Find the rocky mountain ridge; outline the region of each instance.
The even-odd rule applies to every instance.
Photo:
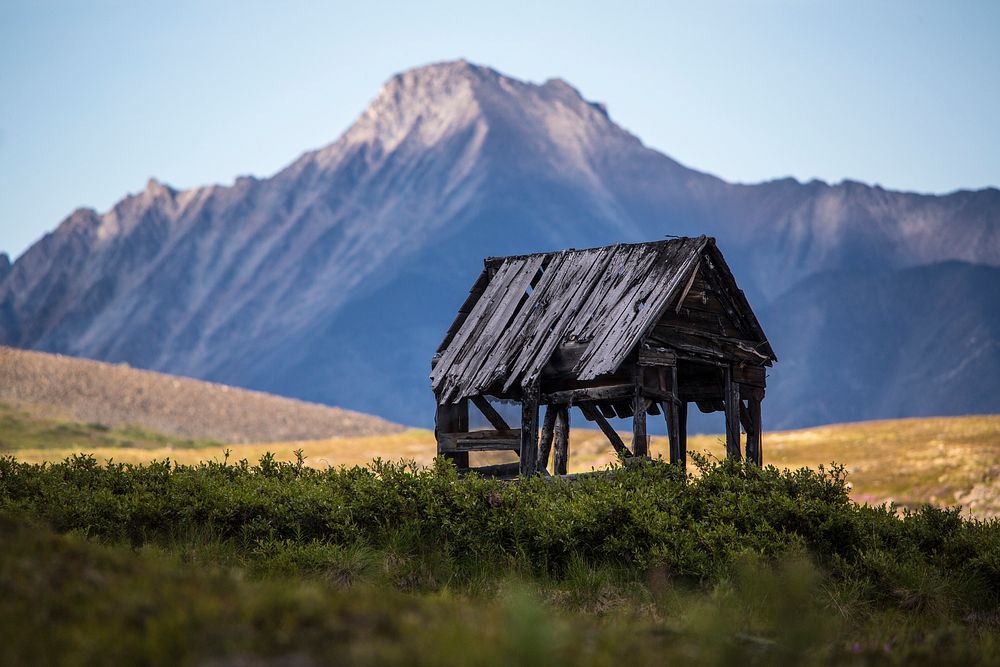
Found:
[[[868,275],[952,260],[1000,266],[1000,191],[992,188],[937,196],[894,192],[849,181],[833,185],[784,179],[741,186],[686,167],[654,150],[614,123],[603,106],[588,101],[558,78],[536,86],[460,60],[417,68],[393,77],[352,127],[331,145],[306,153],[269,179],[240,178],[232,185],[178,191],[151,179],[143,191],[125,198],[105,215],[81,208],[22,255],[0,280],[0,343],[82,356],[208,379],[354,408],[411,424],[427,424],[431,414],[427,375],[430,357],[484,256],[705,233],[715,236],[756,309],[771,309],[799,282],[828,271]],[[852,416],[812,412],[787,427]],[[780,363],[772,381],[785,382]],[[775,400],[772,413],[790,408]]]

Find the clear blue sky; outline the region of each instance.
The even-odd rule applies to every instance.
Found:
[[[562,76],[590,99],[607,102],[612,118],[654,147],[689,165],[744,183],[785,176],[832,181],[851,178],[899,189],[935,192],[1000,184],[1000,2],[806,2],[749,0],[738,2],[398,2],[54,2],[6,0],[0,7],[0,248],[16,256],[79,205],[105,210],[124,194],[141,190],[150,175],[178,187],[230,181],[239,174],[269,175],[304,151],[333,141],[356,117],[392,73],[429,62],[463,57],[530,81]]]

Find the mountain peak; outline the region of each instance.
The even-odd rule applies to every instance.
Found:
[[[326,167],[335,166],[362,147],[367,160],[378,160],[404,145],[416,150],[425,150],[450,138],[472,137],[472,151],[490,136],[499,137],[506,146],[517,136],[549,156],[554,164],[586,163],[589,149],[608,141],[619,146],[621,141],[638,145],[637,139],[611,121],[604,105],[586,100],[578,90],[561,78],[552,78],[541,84],[526,82],[503,74],[492,68],[459,59],[420,66],[392,76],[356,122],[339,141],[313,154]]]
[[[162,196],[172,197],[176,195],[176,191],[168,185],[161,182],[154,177],[150,177],[147,182],[146,187],[143,194],[151,198],[154,198]]]

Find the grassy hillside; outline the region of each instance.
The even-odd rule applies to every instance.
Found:
[[[846,464],[852,499],[879,505],[887,501],[914,508],[926,503],[942,506],[962,505],[967,513],[981,518],[1000,515],[1000,416],[973,416],[969,417],[913,419],[849,424],[764,434],[764,462],[783,468],[816,467],[834,462]],[[384,435],[244,444],[231,444],[169,437],[132,427],[118,428],[56,420],[0,404],[0,450],[13,453],[25,462],[60,461],[76,453],[90,452],[99,460],[135,463],[167,458],[179,463],[194,464],[204,460],[223,461],[229,450],[229,460],[256,460],[269,451],[280,461],[294,461],[298,450],[303,452],[306,464],[315,467],[364,465],[376,458],[393,461],[410,460],[429,466],[436,452],[432,432],[414,429]],[[616,460],[604,436],[598,431],[574,428],[571,438],[571,473],[601,469]],[[721,459],[725,454],[722,436],[694,435],[689,439],[689,450]],[[652,453],[666,455],[666,440],[655,436],[652,443]],[[514,459],[511,455],[479,455],[479,463]]]
[[[111,364],[83,359],[0,346],[0,401],[54,418],[119,427],[134,426],[183,439],[211,439],[226,442],[255,442],[268,440],[400,433],[402,427],[369,415],[214,383],[131,368],[124,364]]]
[[[963,521],[955,513],[929,509],[907,516],[850,503],[842,473],[785,472],[729,463],[704,466],[697,477],[687,479],[671,466],[650,464],[576,482],[533,480],[512,484],[457,476],[450,466],[421,471],[395,466],[319,470],[266,457],[257,465],[102,466],[88,456],[45,467],[0,460],[0,664],[483,665],[662,665],[997,664],[1000,591],[1000,524]]]
[[[0,453],[24,452],[27,459],[46,459],[56,455],[59,461],[72,453],[112,451],[116,453],[123,449],[135,449],[140,452],[135,460],[144,460],[152,451],[169,452],[175,449],[217,449],[223,445],[219,441],[171,437],[134,426],[112,427],[98,422],[84,423],[45,416],[24,407],[18,408],[0,402]]]

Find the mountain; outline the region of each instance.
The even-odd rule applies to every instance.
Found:
[[[849,415],[854,420],[998,412],[997,390],[1000,373],[1000,269],[954,261],[893,271],[871,273],[829,272],[809,277],[759,314],[775,348],[781,351],[781,363],[771,372],[779,381],[770,385],[766,402],[781,407],[769,413],[772,429],[794,424],[837,422]]]
[[[733,184],[691,169],[646,146],[612,121],[603,105],[587,101],[564,80],[527,84],[487,68],[459,61],[426,66],[394,76],[358,120],[335,143],[307,153],[269,179],[239,178],[234,184],[178,191],[154,180],[104,214],[81,208],[23,254],[0,281],[0,343],[65,353],[213,380],[366,411],[409,424],[428,424],[433,413],[428,381],[429,360],[485,256],[705,233],[715,236],[755,308],[788,301],[788,291],[809,277],[833,271],[864,275],[952,260],[1000,266],[1000,191],[993,188],[938,196],[894,192],[849,181],[834,185],[785,179],[754,185]],[[811,367],[787,373],[779,362],[771,386],[801,382]],[[770,399],[764,403],[771,415],[791,406]]]

